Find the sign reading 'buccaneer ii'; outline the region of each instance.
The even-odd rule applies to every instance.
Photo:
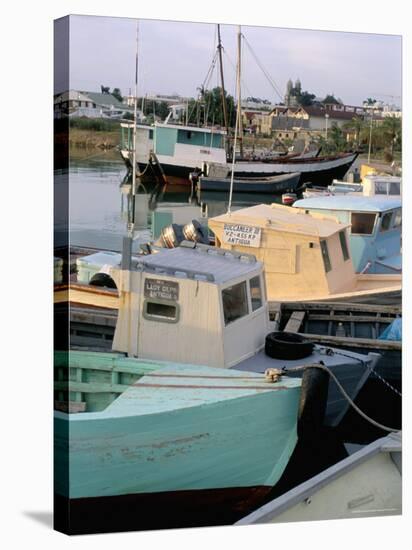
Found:
[[[240,245],[252,247],[259,247],[261,238],[261,228],[257,227],[253,227],[241,224],[229,224],[225,223],[222,237],[224,243],[235,245]]]
[[[146,278],[144,285],[144,296],[147,298],[163,299],[165,300],[178,301],[179,295],[179,287],[178,283],[166,280]]]

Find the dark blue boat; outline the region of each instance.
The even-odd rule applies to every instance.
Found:
[[[294,172],[294,173],[265,177],[234,178],[233,183],[233,193],[245,192],[250,193],[250,192],[263,193],[279,194],[296,191],[299,185],[300,177],[300,172]],[[215,191],[230,192],[231,177],[205,176],[200,176],[198,184],[200,191]]]

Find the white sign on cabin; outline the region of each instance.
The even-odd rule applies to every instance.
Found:
[[[241,224],[229,224],[225,223],[224,226],[222,238],[224,243],[235,245],[240,245],[258,248],[260,246],[261,236],[261,227],[253,227]]]
[[[157,299],[161,299],[173,301],[178,301],[179,297],[179,287],[178,283],[167,280],[164,280],[147,278],[146,277],[144,287],[144,296],[147,298]]]

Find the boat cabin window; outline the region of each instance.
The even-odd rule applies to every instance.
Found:
[[[339,232],[339,236],[342,252],[344,261],[348,260],[349,259],[349,255],[346,237],[345,230],[344,232],[343,230]]]
[[[402,223],[402,211],[401,209],[397,209],[394,214],[394,217],[393,228],[396,228],[401,227]]]
[[[375,194],[378,195],[400,195],[400,182],[396,181],[384,181],[380,182],[378,181],[376,182],[375,183]]]
[[[143,315],[146,319],[150,320],[168,322],[178,322],[178,317],[179,313],[178,304],[173,304],[169,303],[159,300],[146,300],[144,303],[144,308]]]
[[[321,240],[320,243],[323,261],[324,263],[325,272],[327,272],[331,271],[331,264],[328,249],[327,243],[325,240]]]
[[[149,130],[149,140],[153,140],[153,130]]]
[[[392,218],[392,212],[387,212],[389,213],[385,213],[382,218],[380,231],[382,232],[387,231],[390,229]]]
[[[246,285],[246,281],[242,282],[222,290],[222,297],[224,318],[225,326],[234,321],[248,314],[249,313],[248,306],[248,301]]]
[[[262,306],[262,292],[261,285],[260,276],[256,276],[249,280],[252,309],[252,311],[256,311],[258,309]]]
[[[376,215],[375,213],[352,212],[351,217],[351,234],[357,234],[372,235],[375,223]]]

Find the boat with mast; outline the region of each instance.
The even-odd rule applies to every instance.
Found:
[[[233,139],[230,134],[223,74],[222,46],[219,25],[218,28],[218,46],[212,62],[212,68],[219,59],[224,127],[209,125],[206,119],[203,126],[187,124],[170,124],[168,119],[163,122],[155,121],[152,126],[140,124],[136,126],[137,138],[136,160],[137,166],[137,173],[148,181],[153,180],[155,173],[153,165],[160,164],[169,184],[191,185],[190,174],[194,172],[197,176],[228,178],[231,168]],[[244,154],[242,120],[241,116],[239,126],[239,155],[234,176],[238,178],[264,178],[280,176],[289,176],[297,172],[301,173],[299,185],[309,182],[323,187],[331,183],[333,179],[342,179],[359,154],[357,152],[341,153],[335,155],[308,157],[304,154],[300,156],[295,154],[283,156],[273,155],[257,161]],[[121,155],[126,165],[130,170],[133,147],[133,122],[121,122]],[[238,55],[241,56],[241,43],[243,35],[238,36]]]

